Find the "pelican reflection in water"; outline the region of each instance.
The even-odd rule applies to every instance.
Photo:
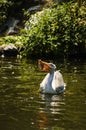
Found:
[[[38,60],[38,67],[39,67],[41,71],[46,71],[44,72],[49,71],[49,72],[45,77],[41,83],[40,86],[40,90],[43,94],[44,93],[59,94],[64,92],[66,84],[64,82],[62,75],[59,71],[55,71],[56,67],[56,65],[52,63],[48,63],[41,60]]]

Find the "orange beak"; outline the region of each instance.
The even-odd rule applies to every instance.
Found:
[[[51,67],[50,69],[50,64],[41,60],[38,60],[38,66],[41,71],[50,71]]]

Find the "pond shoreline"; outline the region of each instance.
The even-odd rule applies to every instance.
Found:
[[[65,54],[61,52],[57,52],[56,54],[53,54],[53,52],[51,52],[47,54],[48,53],[44,53],[38,54],[40,53],[35,54],[35,52],[31,53],[32,54],[26,55],[24,57],[25,52],[26,54],[26,49],[28,49],[23,46],[25,45],[23,45],[19,43],[19,45],[15,40],[15,43],[10,43],[12,42],[7,43],[9,42],[5,43],[2,43],[0,46],[0,57],[17,57],[17,55],[21,55],[21,56],[26,58],[29,59],[27,58],[34,59],[45,59],[43,60],[48,59],[54,59],[54,60],[58,58],[59,59],[85,59],[86,57],[86,53],[85,52],[81,52],[73,54],[67,55],[69,54]]]

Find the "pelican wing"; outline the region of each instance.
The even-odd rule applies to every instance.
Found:
[[[49,73],[48,73],[40,84],[40,88],[46,89],[45,88],[49,78]]]
[[[64,83],[62,75],[59,71],[58,71],[54,72],[54,74],[52,83],[52,87],[55,91],[56,90],[60,87],[64,87]]]

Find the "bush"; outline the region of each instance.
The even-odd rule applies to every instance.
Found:
[[[7,6],[8,6],[7,1],[2,0],[0,1],[0,28],[5,21],[7,17],[6,15],[7,15]],[[6,6],[7,5],[7,6]]]
[[[35,16],[31,17],[31,18],[27,25],[28,25],[28,29],[26,31],[26,36],[25,34],[26,40],[24,44],[26,48],[24,54],[25,52],[26,56],[45,56],[43,55],[50,56],[55,55],[66,56],[82,54],[85,54],[86,52],[86,40],[85,42],[86,36],[85,34],[86,30],[86,26],[85,15],[86,9],[84,4],[79,8],[77,4],[78,3],[63,3],[65,4],[57,5],[57,7],[49,9],[45,9],[41,12],[37,13]]]

